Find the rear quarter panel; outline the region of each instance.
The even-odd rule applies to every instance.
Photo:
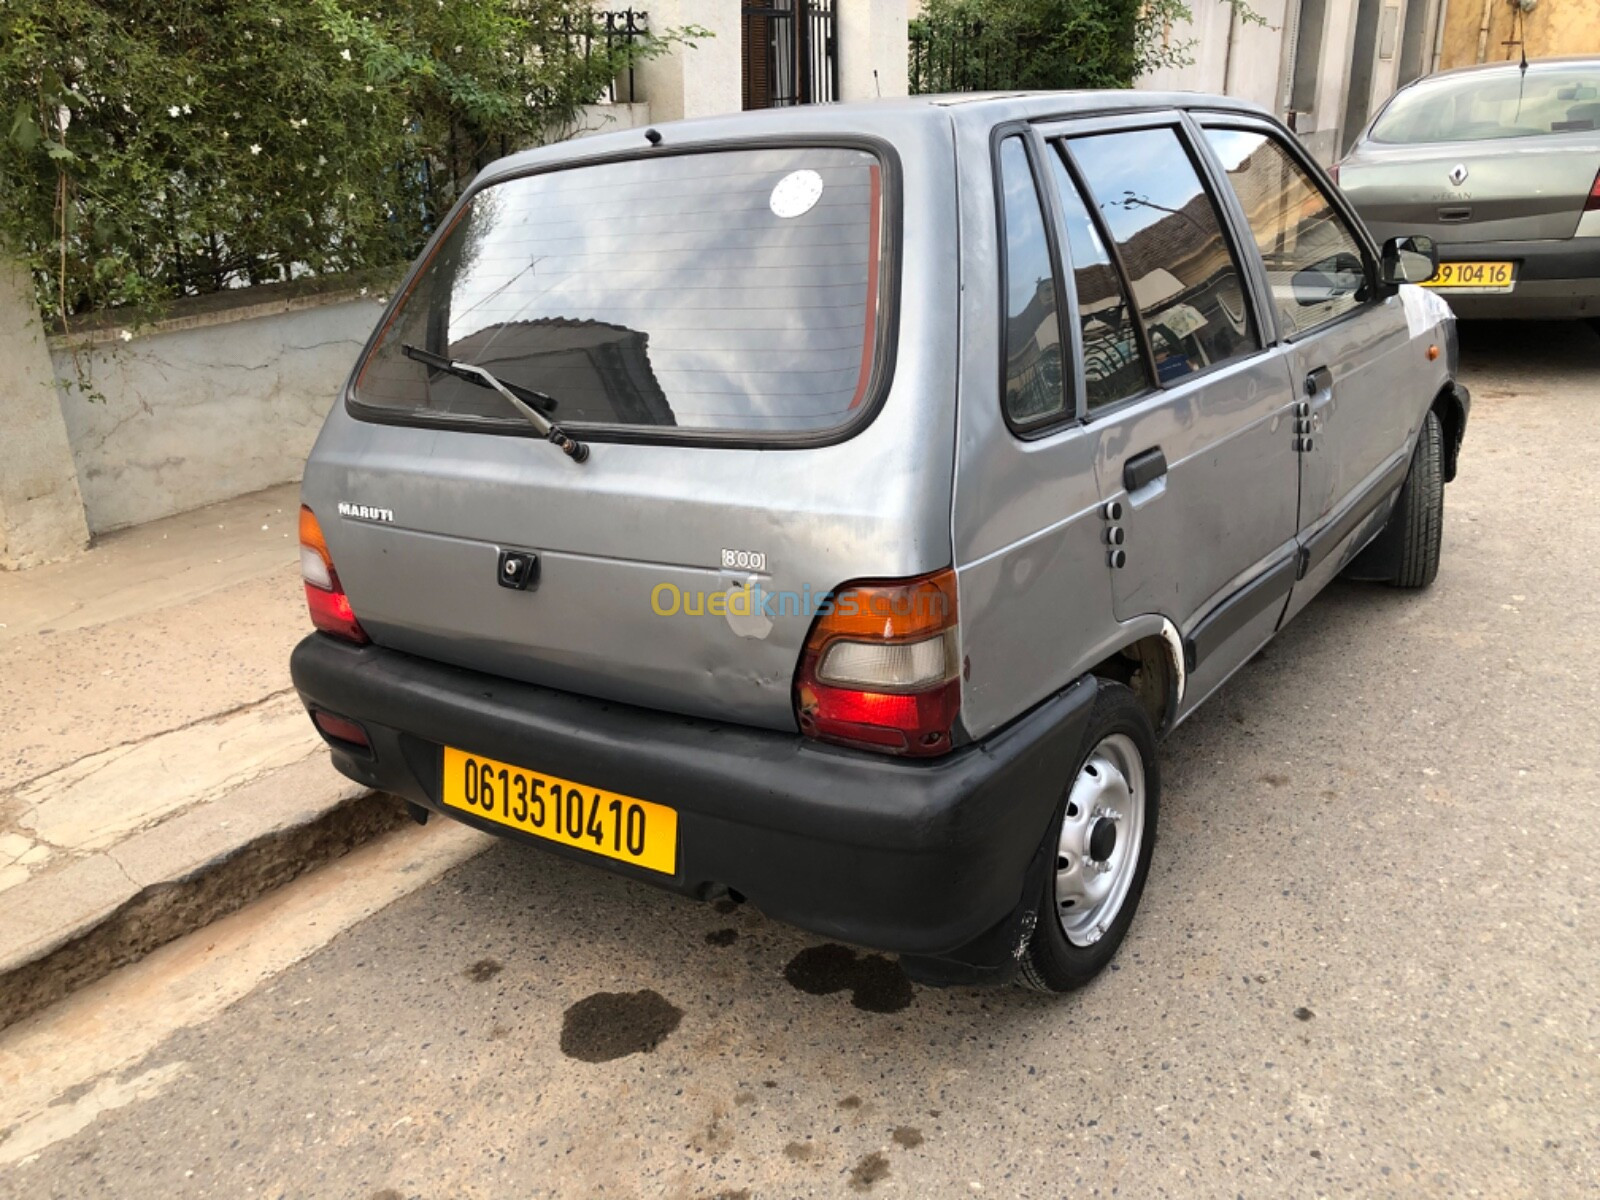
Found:
[[[1034,440],[1019,440],[1004,423],[999,396],[1002,355],[999,236],[989,121],[957,114],[956,132],[959,165],[962,281],[960,390],[951,535],[958,575],[965,673],[961,716],[969,734],[979,738],[1046,698],[1095,663],[1123,634],[1114,621],[1095,463],[1098,438],[1076,423]]]

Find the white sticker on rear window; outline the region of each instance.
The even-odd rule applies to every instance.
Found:
[[[801,169],[789,173],[773,188],[769,202],[772,211],[779,217],[788,219],[799,217],[814,207],[820,198],[824,187],[823,179],[817,171],[809,169]]]

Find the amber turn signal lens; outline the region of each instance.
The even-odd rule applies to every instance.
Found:
[[[1438,360],[1440,353],[1440,348],[1435,344],[1431,344],[1428,349],[1427,353],[1427,357],[1430,362]]]

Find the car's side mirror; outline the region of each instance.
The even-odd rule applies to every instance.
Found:
[[[1422,234],[1388,239],[1382,250],[1381,268],[1383,283],[1390,285],[1426,283],[1437,275],[1439,267],[1438,249],[1433,239]]]
[[[1359,298],[1367,283],[1366,272],[1360,259],[1354,255],[1344,252],[1298,271],[1292,276],[1291,287],[1297,302],[1305,307],[1321,304],[1344,296],[1355,295]]]

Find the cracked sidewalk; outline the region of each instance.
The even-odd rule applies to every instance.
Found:
[[[286,485],[107,536],[79,558],[0,577],[0,1025],[198,925],[393,823],[399,805],[347,781],[333,770],[287,679],[288,652],[309,627],[298,572],[296,486]]]

